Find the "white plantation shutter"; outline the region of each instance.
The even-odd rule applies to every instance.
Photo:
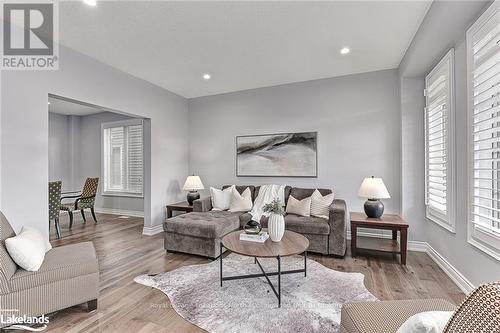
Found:
[[[143,183],[143,130],[142,125],[134,125],[128,127],[128,164],[127,162],[128,170],[128,191],[135,193],[142,193]]]
[[[119,190],[123,188],[125,172],[124,167],[126,162],[124,153],[125,147],[125,132],[123,127],[119,127],[115,128],[109,128],[110,159],[109,189],[114,190]]]
[[[468,53],[469,115],[470,166],[469,173],[470,180],[469,199],[469,241],[486,252],[500,259],[500,8],[498,0],[488,9],[468,31],[467,38]]]
[[[425,79],[426,86],[425,91],[426,101],[425,114],[425,132],[426,188],[425,192],[426,206],[426,216],[430,219],[452,231],[454,230],[454,220],[452,216],[452,197],[453,175],[452,164],[453,144],[452,140],[453,108],[453,60],[454,52],[452,48]]]
[[[138,195],[142,195],[143,191],[143,128],[142,121],[133,120],[135,121],[128,121],[108,123],[103,124],[103,156],[104,190],[105,194],[114,193]]]

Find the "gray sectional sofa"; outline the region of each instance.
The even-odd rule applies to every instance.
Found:
[[[167,251],[188,253],[213,258],[219,257],[220,252],[220,241],[223,236],[233,231],[241,229],[251,219],[251,215],[247,212],[212,211],[211,198],[207,197],[194,201],[192,213],[184,214],[167,219],[164,224],[165,237],[164,246]],[[344,256],[346,251],[346,241],[347,225],[349,221],[349,215],[345,201],[340,199],[335,199],[330,207],[329,219],[313,217],[305,217],[289,214],[285,215],[285,229],[300,233],[309,239],[310,243],[309,251],[329,255]],[[290,195],[299,200],[311,196],[315,189],[298,188],[287,186],[285,190],[285,204]],[[246,188],[250,188],[253,201],[258,196],[260,186],[235,186],[241,194]],[[329,194],[333,191],[326,189],[318,189],[323,196]],[[263,217],[261,223],[265,229],[267,225],[267,218]]]

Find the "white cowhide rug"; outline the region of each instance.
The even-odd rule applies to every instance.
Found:
[[[282,291],[282,307],[278,308],[277,299],[264,277],[241,280],[224,281],[223,287],[220,287],[218,260],[206,264],[186,266],[154,276],[144,275],[134,278],[137,283],[156,288],[164,292],[169,298],[175,311],[185,319],[210,333],[235,332],[253,333],[258,332],[339,332],[341,305],[346,302],[373,301],[378,300],[364,286],[362,273],[345,273],[329,269],[315,261],[308,259],[307,266],[307,278],[302,273],[282,275],[281,279]],[[254,264],[253,258],[231,254],[223,259],[223,275],[227,276],[260,273],[258,265]],[[303,257],[296,256],[282,258],[282,270],[301,269],[304,263]],[[259,259],[266,272],[277,271],[276,259]],[[271,280],[277,286],[277,277],[272,275]]]

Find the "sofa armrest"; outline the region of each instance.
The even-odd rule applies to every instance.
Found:
[[[198,199],[193,202],[193,212],[207,212],[211,210],[212,208],[211,197],[208,197],[204,198]]]
[[[330,230],[329,245],[329,249],[328,253],[339,256],[344,256],[346,252],[347,244],[347,225],[349,224],[350,218],[349,212],[345,201],[341,199],[335,199],[330,206],[329,211],[329,220]]]

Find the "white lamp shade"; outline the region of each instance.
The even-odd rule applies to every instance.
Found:
[[[193,176],[188,176],[183,187],[183,190],[188,191],[193,191],[200,190],[204,189],[204,186],[199,176],[191,175]]]
[[[365,198],[374,199],[383,199],[390,198],[390,195],[386,187],[381,178],[367,177],[363,181],[358,191],[358,196]]]

